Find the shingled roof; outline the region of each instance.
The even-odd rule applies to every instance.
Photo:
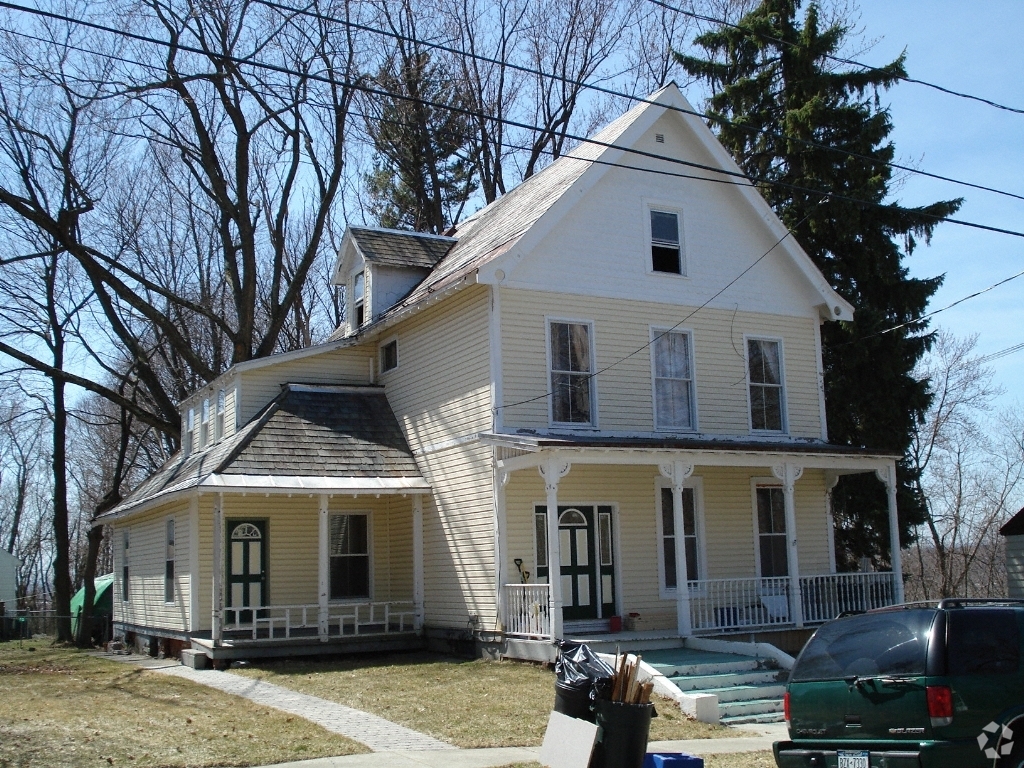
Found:
[[[177,453],[108,514],[113,517],[177,492],[200,487],[221,490],[234,487],[315,490],[325,491],[363,489],[375,491],[424,489],[429,487],[420,475],[405,438],[381,387],[341,387],[287,384],[281,395],[234,435],[202,451],[189,454]]]
[[[1008,522],[1001,527],[1000,534],[1004,536],[1014,536],[1024,534],[1024,507],[1016,513]]]
[[[351,227],[349,232],[364,258],[370,262],[389,266],[431,269],[446,255],[456,241],[454,238],[398,230]]]

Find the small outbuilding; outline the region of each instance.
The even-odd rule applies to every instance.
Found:
[[[1024,598],[1024,508],[1023,508],[1000,529],[1000,533],[1005,537],[1007,584],[1008,596],[1012,598]]]
[[[7,611],[13,612],[16,605],[17,595],[17,570],[21,561],[13,555],[4,550],[0,549],[0,603],[4,603]]]

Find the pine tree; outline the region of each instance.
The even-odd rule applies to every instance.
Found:
[[[822,28],[817,4],[809,3],[800,25],[797,18],[800,0],[765,0],[733,27],[720,27],[694,40],[708,54],[706,59],[676,54],[685,71],[708,82],[712,90],[707,112],[712,128],[835,289],[856,308],[854,322],[824,324],[822,331],[827,416],[830,442],[905,454],[915,425],[922,420],[931,398],[928,383],[914,379],[913,368],[932,342],[922,315],[943,278],[911,279],[904,263],[920,238],[927,241],[940,218],[953,214],[962,203],[958,198],[911,209],[890,201],[893,150],[890,113],[879,102],[879,93],[906,76],[904,56],[876,69],[841,69],[833,62],[851,28],[839,22]],[[889,560],[886,494],[877,479],[866,474],[842,477],[833,497],[840,565],[849,568],[859,557],[870,556],[877,564]],[[901,540],[910,542],[912,527],[923,520],[923,501],[915,494],[908,464],[898,464]],[[879,332],[905,322],[909,325],[892,333]]]

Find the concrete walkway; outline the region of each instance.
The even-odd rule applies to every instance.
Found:
[[[407,751],[427,752],[432,751],[456,751],[457,747],[372,714],[269,683],[215,670],[198,671],[182,665],[174,660],[159,660],[144,656],[108,654],[103,653],[104,658],[131,663],[158,673],[181,678],[250,700],[259,705],[277,709],[308,720],[332,732],[360,742],[376,752]]]
[[[494,768],[512,763],[536,761],[541,747],[518,747],[475,749],[461,749],[377,716],[272,684],[214,670],[195,671],[173,660],[158,660],[146,656],[97,653],[101,657],[131,664],[159,673],[182,678],[251,700],[255,703],[305,718],[333,732],[364,744],[374,751],[369,754],[322,758],[278,764],[271,768],[402,768]],[[679,752],[697,755],[722,754],[771,750],[773,741],[787,738],[785,724],[736,726],[736,736],[727,738],[653,742],[648,745],[648,752]]]

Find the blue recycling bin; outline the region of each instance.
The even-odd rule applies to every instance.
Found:
[[[704,768],[704,762],[703,758],[681,753],[647,753],[644,760],[643,768]]]

